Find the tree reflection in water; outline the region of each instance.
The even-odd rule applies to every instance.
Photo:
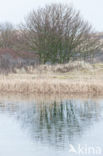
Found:
[[[91,101],[93,100],[87,100],[83,101],[79,100],[64,100],[60,102],[53,101],[55,102],[49,103],[51,102],[47,103],[44,102],[40,103],[32,102],[28,104],[23,104],[22,106],[22,103],[18,105],[19,104],[11,105],[5,105],[5,107],[1,107],[1,104],[0,106],[1,110],[3,110],[13,114],[20,123],[24,131],[26,129],[33,140],[34,141],[38,141],[44,144],[49,144],[56,147],[65,147],[65,145],[70,143],[74,140],[76,136],[81,136],[85,129],[89,127],[93,122],[94,121],[98,120],[99,115],[98,114],[99,109],[100,105],[98,104],[97,106],[96,102]]]

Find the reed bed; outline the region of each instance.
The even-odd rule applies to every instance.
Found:
[[[68,80],[59,80],[45,79],[41,79],[29,80],[17,79],[13,80],[13,81],[9,79],[4,79],[0,81],[0,91],[1,95],[3,93],[7,94],[9,93],[13,93],[27,94],[44,94],[42,95],[49,94],[47,95],[55,94],[59,95],[63,94],[68,95],[79,94],[83,95],[84,94],[90,95],[88,94],[97,95],[103,95],[103,82],[99,81],[80,81],[77,82]]]
[[[10,93],[14,94],[31,95],[31,94],[36,95],[59,95],[57,96],[66,95],[70,95],[70,96],[79,94],[80,95],[91,95],[98,96],[103,95],[103,67],[101,64],[97,65],[91,65],[82,61],[83,62],[75,62],[62,65],[56,64],[58,65],[41,65],[33,69],[29,69],[29,73],[27,72],[22,72],[22,70],[21,70],[16,73],[11,73],[8,75],[0,75],[0,94],[6,94],[6,95]]]

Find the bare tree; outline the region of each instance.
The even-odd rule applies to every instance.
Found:
[[[31,49],[35,51],[39,54],[40,58],[43,63],[49,61],[53,63],[57,62],[62,63],[68,62],[71,58],[79,56],[79,57],[82,56],[86,57],[87,55],[92,56],[95,50],[96,50],[100,47],[100,43],[98,38],[92,34],[94,33],[90,24],[82,19],[79,12],[74,9],[73,7],[65,5],[59,4],[50,4],[52,5],[48,5],[44,8],[41,8],[36,11],[32,11],[27,17],[23,26],[23,34],[25,37],[25,41],[29,47]]]
[[[16,50],[18,50],[25,49],[26,45],[24,38],[24,34],[23,36],[22,33],[18,27],[17,29],[10,23],[3,23],[1,24],[0,25],[0,48],[10,48]]]
[[[14,41],[14,29],[12,25],[13,24],[7,23],[3,23],[5,24],[0,24],[0,47],[3,48],[11,48],[12,44]]]

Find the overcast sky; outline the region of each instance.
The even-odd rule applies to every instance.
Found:
[[[23,21],[24,17],[33,9],[36,9],[40,6],[44,6],[45,4],[52,3],[67,3],[67,4],[71,3],[75,8],[80,10],[82,16],[92,24],[97,31],[103,31],[103,0],[0,0],[0,22],[7,22],[5,21],[12,22],[14,24],[18,24]]]

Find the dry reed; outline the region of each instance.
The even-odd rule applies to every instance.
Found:
[[[74,62],[76,63],[71,63],[63,65],[57,65],[53,66],[49,65],[43,65],[38,67],[31,72],[31,74],[25,73],[19,73],[21,72],[14,74],[10,74],[7,76],[0,75],[0,93],[2,94],[6,93],[5,94],[13,93],[14,94],[18,93],[26,95],[32,95],[30,94],[36,95],[34,94],[50,95],[54,94],[55,95],[74,95],[78,94],[85,95],[94,95],[98,96],[99,95],[103,95],[103,77],[101,73],[99,73],[93,69],[93,66],[87,63],[81,62]],[[47,75],[46,73],[47,71]]]
[[[91,82],[93,81],[89,82],[81,81],[75,82],[68,80],[59,80],[45,79],[41,80],[43,79],[28,80],[18,80],[16,79],[12,81],[12,80],[7,79],[0,81],[0,93],[6,93],[4,94],[13,93],[28,94],[44,94],[42,95],[49,94],[47,95],[56,94],[58,95],[63,94],[69,95],[76,94],[87,94],[98,95],[102,95],[103,93],[103,83],[101,81],[95,82],[97,81]]]

